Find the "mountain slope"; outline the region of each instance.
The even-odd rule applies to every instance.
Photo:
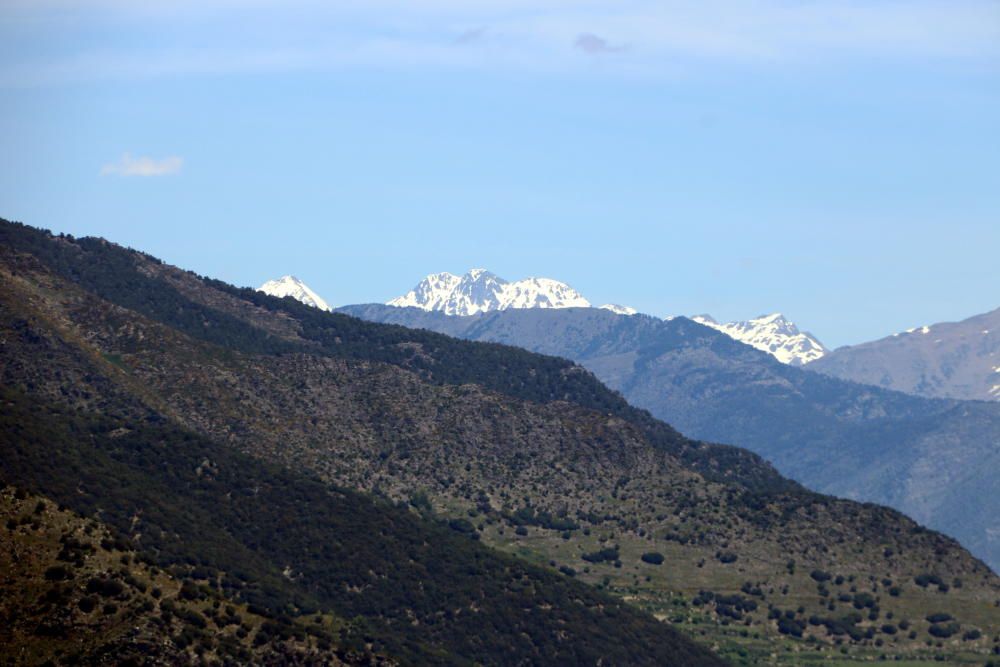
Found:
[[[928,397],[1000,401],[1000,308],[959,322],[924,326],[868,343],[840,348],[811,363],[808,369],[840,378]]]
[[[289,274],[280,278],[266,282],[257,289],[266,294],[277,297],[290,297],[300,302],[324,311],[332,310],[328,303],[299,279]]]
[[[372,305],[347,307],[343,310],[370,320],[409,324],[471,339],[501,342],[549,354],[559,354],[580,362],[633,402],[691,435],[713,441],[735,442],[767,457],[785,473],[814,488],[834,494],[892,505],[928,524],[948,532],[997,567],[1000,563],[1000,501],[995,478],[987,472],[1000,463],[1000,410],[995,405],[925,399],[843,381],[784,365],[763,353],[682,317],[667,322],[646,316],[620,317],[592,309],[508,312],[464,318]]]
[[[898,654],[979,655],[990,647],[982,634],[939,649],[926,646],[932,612],[944,611],[990,636],[1000,624],[994,604],[1000,590],[996,577],[948,538],[921,528],[892,510],[819,496],[783,480],[758,458],[740,450],[690,441],[626,403],[572,363],[504,346],[454,340],[437,334],[365,322],[204,279],[102,241],[61,239],[23,228],[0,226],[6,249],[2,257],[3,384],[31,397],[22,410],[45,408],[31,432],[80,412],[103,414],[92,438],[48,437],[65,451],[56,458],[13,437],[17,477],[49,484],[77,503],[81,466],[98,498],[109,493],[117,502],[101,503],[129,531],[136,501],[175,504],[168,512],[148,508],[140,517],[155,523],[186,517],[168,530],[143,530],[151,538],[195,532],[199,539],[159,540],[153,546],[173,552],[212,538],[201,552],[254,568],[269,604],[319,605],[350,618],[361,611],[381,653],[427,657],[436,649],[493,663],[500,645],[532,661],[559,654],[568,662],[632,651],[615,663],[684,662],[676,635],[662,636],[633,605],[668,619],[738,659],[767,661],[773,652],[822,657],[840,642],[849,654],[871,656],[879,641]],[[576,579],[631,601],[627,607],[598,604],[619,619],[565,609],[566,598],[590,599]],[[495,572],[492,552],[475,550],[477,540],[538,564],[521,578]],[[386,500],[375,504],[341,487],[325,500],[318,493],[330,483],[362,489]],[[882,632],[889,614],[912,621],[913,636]],[[532,602],[548,594],[552,611],[521,618]],[[826,585],[812,575],[821,570],[839,575]],[[592,639],[583,635],[595,622],[604,625]],[[570,613],[561,634],[551,626]],[[868,611],[854,617],[855,602]]]
[[[652,617],[560,573],[499,554],[479,544],[465,523],[422,518],[406,507],[330,485],[333,475],[317,479],[322,466],[295,459],[308,453],[294,427],[308,425],[268,414],[260,422],[271,434],[228,421],[232,409],[249,416],[254,394],[283,407],[319,398],[297,387],[304,380],[297,371],[314,363],[330,389],[338,386],[322,374],[325,356],[310,357],[306,349],[270,334],[253,335],[233,317],[184,298],[164,280],[135,271],[159,266],[140,255],[100,242],[71,241],[4,225],[0,254],[3,410],[0,420],[0,478],[38,490],[86,515],[98,513],[164,567],[195,565],[237,600],[259,606],[271,615],[296,619],[319,612],[350,620],[333,638],[347,647],[368,647],[408,664],[612,663],[621,664],[722,664],[719,660]],[[390,385],[408,377],[413,392],[427,391],[419,378],[392,365],[340,361],[331,365],[357,377],[350,391],[341,388],[331,401],[352,397],[376,411],[380,386],[372,371],[381,371]],[[86,283],[175,321],[178,330],[80,288]],[[40,256],[79,281],[68,282],[45,267]],[[230,297],[195,280],[218,303]],[[276,332],[291,322],[279,315],[267,327]],[[337,320],[348,320],[296,304],[296,308]],[[11,250],[33,246],[40,255]],[[366,436],[348,427],[345,438]],[[392,442],[376,440],[369,444],[381,448]],[[260,295],[275,304],[294,303]],[[204,334],[195,339],[180,329]],[[273,380],[283,388],[261,386]]]
[[[824,356],[827,352],[826,348],[813,336],[807,332],[801,332],[795,325],[778,312],[748,320],[720,324],[708,315],[693,316],[691,320],[722,332],[739,341],[770,354],[783,363],[797,366],[809,363]]]

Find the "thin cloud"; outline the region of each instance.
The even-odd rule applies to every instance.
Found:
[[[141,3],[113,0],[0,0],[0,32],[17,56],[0,63],[0,89],[120,79],[147,79],[169,76],[336,70],[362,67],[509,70],[550,73],[571,72],[582,66],[581,52],[597,58],[617,52],[601,72],[661,76],[733,64],[758,67],[826,65],[832,63],[866,67],[872,62],[920,65],[932,61],[953,65],[980,64],[994,69],[1000,56],[1000,25],[997,0],[887,0],[883,2],[756,0],[633,0],[623,3],[606,0],[484,0],[472,3],[455,0],[372,0],[363,4],[313,0],[151,0]],[[103,41],[94,49],[38,51],[34,44],[91,43],[91,34],[133,34],[137,39]],[[210,46],[191,47],[188,30],[219,35]],[[276,9],[290,3],[299,10],[275,22]],[[231,38],[230,22],[238,18],[240,39]]]
[[[625,47],[617,46],[613,46],[606,40],[592,33],[583,33],[578,35],[574,42],[575,48],[592,55],[596,55],[608,53],[614,53],[623,51]]]
[[[110,175],[147,177],[168,175],[178,173],[183,165],[183,158],[176,156],[171,156],[160,159],[156,159],[148,156],[132,157],[129,153],[125,153],[118,161],[104,165],[99,173],[103,176]]]
[[[455,38],[454,42],[455,44],[464,45],[478,42],[485,37],[487,30],[486,26],[480,26],[463,32]]]

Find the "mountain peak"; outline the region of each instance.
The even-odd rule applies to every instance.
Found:
[[[429,311],[439,311],[449,315],[468,315],[512,308],[549,308],[590,307],[591,303],[569,285],[553,279],[532,277],[510,282],[485,269],[473,268],[460,277],[447,273],[430,274],[406,294],[389,301],[387,305],[399,307],[414,307]]]
[[[720,324],[709,315],[698,315],[690,318],[694,321],[722,332],[737,340],[770,354],[783,363],[794,365],[804,365],[825,355],[828,351],[819,340],[807,332],[800,331],[796,325],[781,313],[777,312],[742,321],[737,321]]]
[[[327,302],[298,278],[292,275],[285,275],[280,278],[267,281],[256,290],[280,298],[289,296],[307,305],[329,312],[331,308]]]

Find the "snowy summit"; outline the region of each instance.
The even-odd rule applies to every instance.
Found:
[[[828,351],[822,343],[811,334],[801,331],[780,313],[775,313],[744,321],[738,321],[721,324],[708,315],[702,315],[691,317],[694,321],[722,332],[737,340],[770,354],[783,363],[794,365],[804,365],[825,355]]]
[[[299,279],[289,274],[278,279],[268,281],[259,287],[258,291],[277,297],[291,297],[307,305],[326,311],[332,310],[328,303]]]
[[[528,278],[512,282],[507,281],[484,269],[473,269],[462,276],[446,273],[431,274],[406,294],[389,301],[387,305],[398,307],[414,307],[430,311],[439,311],[449,315],[469,315],[512,308],[552,308],[591,307],[590,302],[567,284],[549,278]]]

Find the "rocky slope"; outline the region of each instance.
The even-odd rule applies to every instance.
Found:
[[[959,322],[937,324],[919,327],[872,342],[839,348],[810,364],[809,369],[844,379],[929,397],[1000,401],[1000,308]]]

